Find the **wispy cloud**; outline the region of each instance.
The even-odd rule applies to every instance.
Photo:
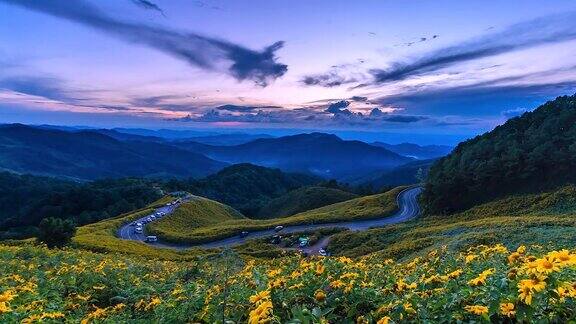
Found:
[[[382,69],[373,69],[369,72],[374,76],[374,83],[378,84],[402,80],[410,77],[433,72],[443,68],[463,62],[501,54],[509,52],[547,44],[567,41],[576,39],[576,12],[571,12],[563,14],[548,16],[512,25],[502,31],[492,33],[460,43],[456,45],[443,48],[431,52],[410,62],[394,62],[390,68]]]
[[[166,16],[164,10],[162,9],[156,4],[150,1],[146,0],[131,0],[131,2],[137,6],[146,10],[151,10],[156,11],[163,15],[165,18]]]
[[[227,41],[201,35],[196,33],[174,30],[146,24],[122,21],[111,16],[100,10],[89,2],[82,0],[69,1],[63,0],[0,0],[3,2],[16,5],[88,26],[126,41],[145,45],[185,61],[191,65],[207,70],[225,72],[238,80],[250,80],[261,86],[266,86],[270,81],[280,77],[287,72],[287,65],[278,63],[275,54],[284,45],[282,41],[277,42],[259,51],[253,50]]]

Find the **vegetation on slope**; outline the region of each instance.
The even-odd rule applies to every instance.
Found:
[[[399,187],[385,193],[376,195],[362,197],[334,204],[311,210],[291,216],[279,219],[262,220],[244,219],[236,219],[217,223],[213,225],[196,228],[171,228],[167,227],[164,232],[165,236],[160,237],[175,242],[198,243],[208,242],[217,239],[229,237],[237,235],[242,231],[249,231],[267,229],[271,229],[278,225],[318,224],[363,219],[371,219],[390,216],[398,209],[396,198],[398,194],[405,187]],[[177,215],[170,215],[165,218],[175,223],[182,223],[186,220],[171,219]],[[177,217],[187,217],[185,213],[180,213]]]
[[[223,223],[229,221],[241,219],[245,219],[245,217],[231,207],[209,199],[200,197],[195,197],[190,201],[182,204],[171,214],[161,219],[147,225],[146,229],[150,234],[157,235],[164,239],[174,241],[191,230]]]
[[[508,120],[504,125],[496,127],[493,131],[462,143],[448,156],[440,160],[431,168],[423,197],[428,213],[433,214],[451,213],[469,208],[477,204],[518,192],[534,192],[564,184],[576,182],[576,96],[559,97],[522,116]]]
[[[119,215],[145,206],[161,197],[160,191],[155,187],[153,182],[141,179],[129,179],[101,180],[90,183],[78,183],[51,178],[1,172],[0,177],[0,239],[28,237],[35,235],[38,225],[42,219],[50,217],[66,219],[72,219],[77,225],[82,225]]]
[[[248,164],[233,165],[203,179],[175,180],[169,181],[165,186],[170,190],[184,190],[200,196],[215,200],[230,206],[247,216],[257,215],[258,210],[272,199],[285,194],[290,191],[301,187],[318,183],[321,179],[314,176],[299,174],[285,173],[279,170]]]
[[[448,319],[464,322],[565,322],[576,317],[575,252],[567,250],[554,251],[538,246],[521,246],[511,251],[500,245],[475,247],[461,253],[452,253],[437,249],[423,256],[402,263],[376,256],[354,260],[344,257],[335,257],[304,259],[297,257],[281,258],[269,261],[255,260],[246,261],[230,254],[206,258],[193,262],[178,262],[151,260],[114,254],[100,254],[71,250],[54,251],[39,247],[13,247],[0,245],[0,272],[3,276],[0,297],[0,323],[35,322],[158,322],[181,323],[196,322],[211,323],[220,321],[239,323],[335,323],[442,322]]]
[[[545,244],[559,247],[568,246],[576,241],[576,222],[574,218],[576,211],[576,187],[571,185],[553,191],[537,194],[516,195],[480,205],[461,213],[450,216],[430,216],[403,223],[360,232],[344,232],[334,235],[327,249],[337,255],[358,256],[374,253],[380,254],[385,257],[404,258],[428,249],[446,246],[453,251],[459,251],[473,245],[503,243],[508,246],[514,246],[520,244]]]
[[[359,197],[358,195],[334,188],[330,188],[318,186],[309,186],[291,191],[284,195],[272,200],[259,210],[257,218],[263,219],[278,218],[289,216],[302,212],[348,200]]]
[[[77,232],[72,241],[75,247],[92,251],[105,253],[116,252],[125,253],[166,260],[186,260],[191,259],[203,253],[194,249],[183,252],[167,249],[157,248],[141,242],[120,239],[116,235],[117,231],[122,225],[133,221],[144,216],[152,213],[154,209],[162,206],[173,199],[169,197],[165,197],[144,208],[109,219],[92,224],[86,225],[78,228]]]

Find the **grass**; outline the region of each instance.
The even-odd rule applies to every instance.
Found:
[[[364,219],[371,219],[390,216],[397,210],[396,196],[406,187],[399,187],[385,193],[358,198],[303,212],[292,216],[279,219],[262,220],[244,219],[233,219],[202,227],[190,227],[166,226],[160,237],[167,240],[178,243],[189,243],[193,244],[207,242],[236,235],[243,231],[253,231],[273,228],[279,225],[287,226],[288,225],[311,224],[328,223]],[[185,213],[173,214],[165,217],[166,222],[177,224],[184,224],[197,221],[190,221],[182,218],[199,218],[186,212]]]
[[[107,253],[114,252],[133,254],[151,258],[170,260],[186,260],[193,259],[205,252],[196,249],[184,251],[177,251],[170,249],[161,249],[153,247],[142,242],[123,240],[116,236],[116,232],[122,225],[135,220],[145,215],[151,214],[155,209],[174,199],[170,197],[164,197],[144,208],[112,218],[95,223],[79,227],[76,234],[73,238],[72,242],[75,247],[88,250]]]
[[[178,241],[179,238],[185,235],[191,230],[215,225],[229,221],[246,219],[242,214],[230,207],[221,203],[206,198],[198,197],[190,201],[182,204],[170,215],[159,220],[151,223],[147,227],[147,232],[153,235],[157,235],[163,239],[170,241]]]
[[[339,255],[358,256],[374,253],[387,257],[402,258],[409,257],[427,250],[446,246],[452,250],[457,251],[479,244],[493,244],[497,242],[512,246],[520,244],[547,244],[559,246],[567,246],[576,240],[576,187],[567,186],[560,189],[540,194],[521,195],[513,196],[477,206],[459,214],[448,216],[428,216],[408,222],[362,232],[342,232],[333,237],[328,247],[331,252]]]
[[[301,188],[291,191],[284,195],[272,200],[259,211],[257,218],[266,219],[286,217],[310,210],[341,202],[356,198],[358,198],[358,195],[337,189],[317,186],[310,186]]]

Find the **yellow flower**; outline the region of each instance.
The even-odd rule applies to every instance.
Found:
[[[13,291],[9,290],[8,290],[0,294],[0,302],[8,302],[12,300],[17,296]]]
[[[98,290],[102,290],[106,288],[106,286],[104,285],[96,285],[92,287],[93,289]]]
[[[494,273],[494,269],[492,268],[490,269],[484,270],[483,272],[478,275],[479,276],[468,281],[469,284],[473,286],[475,286],[484,285],[488,276]]]
[[[270,291],[268,290],[264,290],[254,295],[249,298],[249,301],[254,304],[257,304],[270,298]]]
[[[521,254],[517,252],[512,252],[508,257],[508,261],[511,265],[512,264],[520,259],[521,255]]]
[[[146,305],[145,310],[147,311],[152,309],[157,306],[161,304],[161,299],[158,297],[153,297],[151,301]]]
[[[454,279],[460,276],[463,272],[463,270],[459,269],[456,270],[451,272],[447,274],[447,277],[451,279]]]
[[[272,314],[273,308],[272,302],[268,300],[262,302],[255,308],[257,309],[252,310],[249,315],[249,321],[248,319],[249,324],[258,324],[267,322],[267,321]]]
[[[544,257],[545,258],[538,259],[535,261],[537,266],[537,271],[540,273],[548,274],[554,272],[559,271],[559,264],[556,260],[552,258],[548,258]]]
[[[467,255],[465,258],[465,263],[469,263],[476,259],[479,256],[472,254],[471,255]]]
[[[467,305],[469,306],[465,306],[465,310],[473,314],[478,315],[483,315],[488,313],[488,307],[480,305]]]
[[[522,245],[518,247],[516,251],[516,252],[520,254],[524,254],[526,251],[526,247],[523,245]]]
[[[315,293],[315,299],[319,302],[323,302],[325,300],[326,296],[325,292],[321,290],[317,290]]]
[[[324,273],[325,269],[325,268],[323,264],[317,264],[316,267],[315,271],[317,275],[320,275]]]
[[[389,324],[389,322],[391,318],[387,316],[384,317],[377,321],[377,324]]]
[[[0,315],[6,313],[11,312],[11,310],[9,306],[8,306],[6,302],[0,302]]]
[[[512,317],[515,315],[516,311],[515,312],[515,307],[513,303],[501,303],[500,306],[500,313],[505,316]]]

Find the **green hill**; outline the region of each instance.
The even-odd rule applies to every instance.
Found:
[[[311,210],[287,217],[278,219],[261,220],[233,217],[212,222],[211,220],[197,220],[203,216],[210,218],[214,216],[209,213],[199,216],[190,217],[188,212],[179,213],[177,217],[169,216],[162,220],[172,224],[164,226],[162,232],[156,231],[156,227],[152,226],[152,231],[164,239],[175,242],[201,243],[237,235],[242,231],[250,231],[274,228],[278,225],[317,224],[360,219],[367,219],[384,217],[392,215],[398,208],[396,200],[397,194],[406,187],[399,187],[385,193],[357,198]],[[188,222],[192,222],[190,226],[186,226]]]
[[[165,239],[173,241],[192,230],[204,227],[216,225],[225,222],[235,220],[245,219],[245,217],[237,211],[228,206],[206,198],[196,197],[194,199],[181,205],[171,214],[157,221],[150,223],[147,227],[147,231],[152,234],[157,235]]]
[[[385,257],[403,258],[422,253],[431,249],[446,247],[452,251],[462,251],[474,245],[503,243],[507,246],[516,246],[522,244],[537,244],[559,248],[573,245],[576,240],[576,223],[573,218],[576,213],[576,186],[570,185],[558,189],[536,194],[517,194],[479,205],[465,211],[449,216],[429,216],[407,222],[361,232],[344,232],[334,235],[328,248],[333,253],[339,255],[358,256],[375,253]]]
[[[492,131],[462,143],[449,155],[441,159],[430,169],[423,199],[428,214],[447,214],[464,210],[478,204],[500,198],[510,194],[525,192],[537,192],[550,189],[568,183],[576,183],[576,96],[562,96],[541,106],[533,111],[509,120]]]
[[[218,172],[203,179],[173,180],[166,185],[169,190],[182,190],[190,192],[196,195],[219,201],[234,208],[249,217],[256,215],[259,209],[273,199],[285,194],[290,191],[301,187],[315,184],[321,182],[321,178],[309,175],[282,172],[278,169],[267,168],[250,164],[237,164],[225,168]]]
[[[272,200],[266,205],[261,208],[257,215],[259,219],[279,218],[293,215],[298,213],[344,201],[357,198],[357,195],[337,189],[317,186],[305,187],[291,191],[284,195]]]

